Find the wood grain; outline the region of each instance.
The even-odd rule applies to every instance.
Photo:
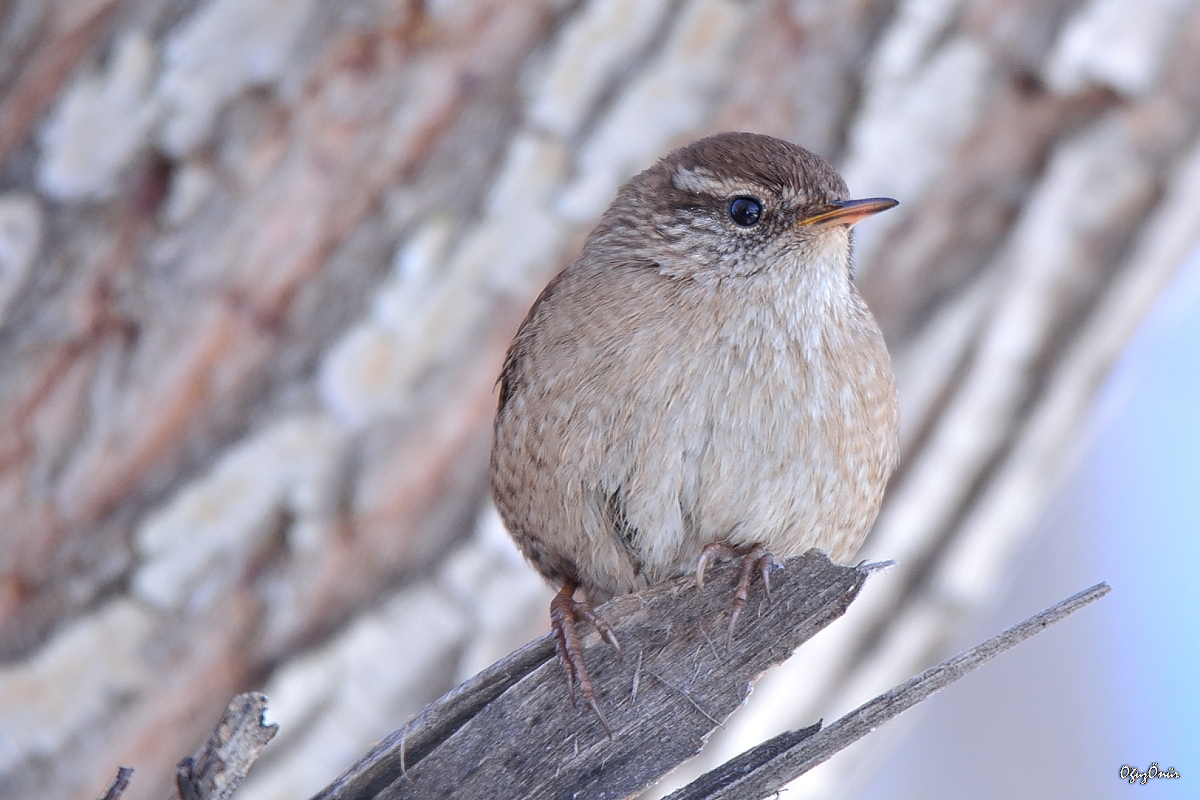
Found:
[[[495,664],[430,707],[405,728],[392,735],[313,800],[415,799],[484,796],[496,798],[620,797],[632,795],[700,750],[709,733],[742,705],[756,678],[846,611],[871,570],[837,565],[816,550],[783,563],[773,571],[770,601],[758,587],[729,648],[724,639],[737,568],[729,563],[714,570],[702,591],[689,576],[605,604],[597,611],[613,626],[625,652],[623,661],[593,633],[587,638],[585,654],[602,707],[612,729],[611,740],[585,706],[573,707],[548,635]]]

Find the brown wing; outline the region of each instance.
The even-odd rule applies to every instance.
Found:
[[[522,380],[522,367],[526,352],[525,342],[528,336],[527,331],[542,304],[548,300],[554,293],[562,278],[563,273],[559,272],[543,289],[534,302],[521,324],[507,352],[497,383],[499,387],[499,396],[497,410],[497,416],[501,415],[514,391],[519,391]]]

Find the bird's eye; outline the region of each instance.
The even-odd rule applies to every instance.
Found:
[[[751,227],[759,223],[764,209],[761,201],[753,197],[745,196],[737,196],[730,201],[728,211],[730,218],[738,225],[742,227]]]

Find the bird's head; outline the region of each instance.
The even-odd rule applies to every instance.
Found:
[[[633,256],[657,267],[665,276],[707,279],[754,275],[771,269],[796,269],[813,262],[841,264],[849,275],[851,226],[866,217],[895,206],[897,202],[888,198],[850,199],[844,181],[828,163],[806,149],[776,138],[753,133],[726,133],[706,138],[678,149],[624,185],[591,236],[587,247]]]

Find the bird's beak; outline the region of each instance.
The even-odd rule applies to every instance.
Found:
[[[839,201],[832,203],[829,210],[801,219],[797,224],[808,226],[821,226],[840,225],[851,226],[868,217],[896,206],[898,201],[888,198],[869,198],[863,199]]]

